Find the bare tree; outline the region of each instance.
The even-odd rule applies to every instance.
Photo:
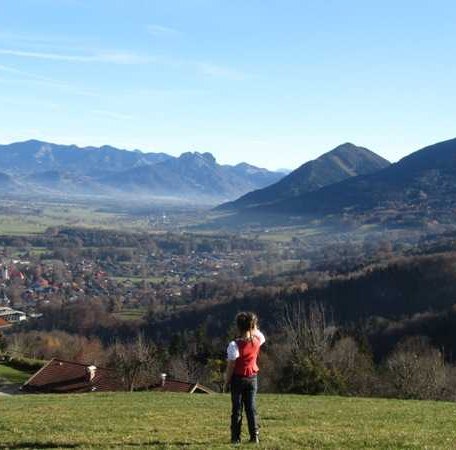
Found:
[[[336,330],[335,326],[329,326],[327,322],[327,315],[324,305],[316,303],[310,304],[307,309],[300,301],[292,307],[286,307],[284,316],[282,321],[287,338],[287,342],[292,352],[307,353],[311,358],[323,359],[323,357],[329,350],[333,341]]]
[[[128,391],[132,391],[141,384],[147,384],[152,382],[156,377],[158,373],[157,360],[157,353],[156,348],[153,344],[147,343],[142,335],[139,335],[135,342],[124,344],[117,341],[112,348],[111,352],[110,365],[115,368],[122,378]]]
[[[205,367],[199,362],[197,360],[193,354],[186,353],[181,356],[174,357],[170,362],[170,370],[173,376],[178,379],[188,382],[195,382],[200,381],[203,376]]]
[[[336,330],[334,326],[328,325],[324,306],[316,303],[311,304],[306,308],[302,303],[298,303],[293,307],[286,308],[283,319],[283,323],[286,340],[285,351],[288,351],[288,360],[283,369],[283,375],[280,382],[282,390],[303,393],[336,392],[341,391],[341,380],[337,379],[325,363],[325,355],[330,351]]]
[[[378,381],[376,377],[373,361],[370,354],[361,351],[359,345],[353,337],[343,337],[336,341],[329,352],[325,354],[325,365],[330,368],[332,372],[342,377],[345,385],[345,393],[365,396],[370,395],[375,392],[378,386]]]
[[[445,389],[447,371],[446,370],[443,356],[441,352],[435,348],[429,345],[425,337],[418,336],[407,338],[399,343],[388,358],[386,362],[387,372],[394,387],[397,395],[407,398],[426,399],[433,399],[440,398],[442,393]]]

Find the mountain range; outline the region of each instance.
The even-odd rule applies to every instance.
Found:
[[[271,195],[262,198],[261,204],[247,204],[236,209],[238,221],[253,220],[257,221],[266,216],[274,216],[278,222],[285,222],[292,217],[298,217],[304,220],[329,215],[349,213],[353,216],[362,213],[366,218],[375,211],[399,215],[403,221],[405,216],[420,221],[425,220],[429,222],[450,221],[454,219],[452,212],[456,211],[456,138],[429,146],[415,152],[395,163],[368,174],[351,177],[339,182],[329,184],[318,189],[282,198],[273,191]],[[221,209],[233,209],[241,200],[254,194],[247,195],[228,205],[222,205]],[[274,186],[281,186],[285,179]],[[271,186],[267,191],[271,193]]]
[[[18,193],[106,195],[127,194],[175,197],[185,199],[212,201],[235,198],[249,191],[267,186],[283,177],[283,173],[273,172],[244,163],[235,166],[219,165],[211,153],[188,152],[176,157],[163,153],[144,153],[138,150],[132,151],[118,149],[110,146],[81,148],[74,145],[60,145],[34,140],[6,145],[0,145],[0,189]]]
[[[223,204],[217,208],[223,210],[236,210],[274,203],[281,201],[285,202],[304,194],[315,191],[325,186],[337,183],[345,179],[375,172],[389,166],[390,162],[366,148],[356,146],[350,143],[345,143],[315,159],[302,165],[276,183],[261,189],[248,193],[235,201]]]

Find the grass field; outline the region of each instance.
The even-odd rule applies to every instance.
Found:
[[[17,204],[18,211],[0,215],[0,234],[7,235],[31,235],[44,232],[48,227],[57,226],[82,227],[105,229],[126,229],[132,231],[141,231],[150,229],[145,219],[140,217],[130,216],[121,213],[109,212],[101,212],[97,205],[83,205],[64,203],[60,204],[56,204],[41,202],[37,202],[32,204],[41,211],[36,214],[27,214],[21,213],[20,207],[22,203]]]
[[[113,314],[114,317],[120,320],[127,321],[134,320],[138,320],[142,319],[145,315],[147,311],[146,309],[142,308],[140,309],[127,309],[120,312],[114,313]]]
[[[0,448],[93,448],[230,449],[228,428],[230,403],[228,395],[199,395],[151,393],[117,393],[113,394],[84,394],[69,396],[19,396],[0,399]],[[384,449],[445,449],[456,448],[456,404],[449,403],[350,398],[273,395],[260,395],[258,400],[261,419],[261,449],[355,449],[359,448]],[[245,448],[253,447],[246,443]]]
[[[0,384],[5,383],[23,383],[30,378],[31,374],[21,371],[15,369],[0,363]]]

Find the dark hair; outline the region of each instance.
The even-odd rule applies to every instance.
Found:
[[[238,329],[241,333],[245,333],[252,330],[258,323],[258,319],[255,313],[251,312],[241,312],[236,315],[236,324]]]

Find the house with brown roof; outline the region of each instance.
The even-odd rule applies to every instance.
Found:
[[[0,318],[0,329],[10,327],[12,326],[12,324],[6,320],[1,317]]]
[[[12,308],[5,306],[4,307],[0,307],[0,318],[2,318],[7,321],[11,323],[15,323],[24,321],[28,318],[24,312],[12,309]]]
[[[196,393],[208,394],[212,394],[215,392],[210,389],[198,383],[194,383],[182,381],[178,380],[168,379],[166,374],[161,374],[161,381],[149,387],[149,391],[164,392],[189,393],[191,394]]]
[[[57,359],[52,359],[28,380],[23,385],[21,389],[25,393],[78,393],[95,392],[118,391],[126,390],[121,379],[114,370],[68,361]]]

